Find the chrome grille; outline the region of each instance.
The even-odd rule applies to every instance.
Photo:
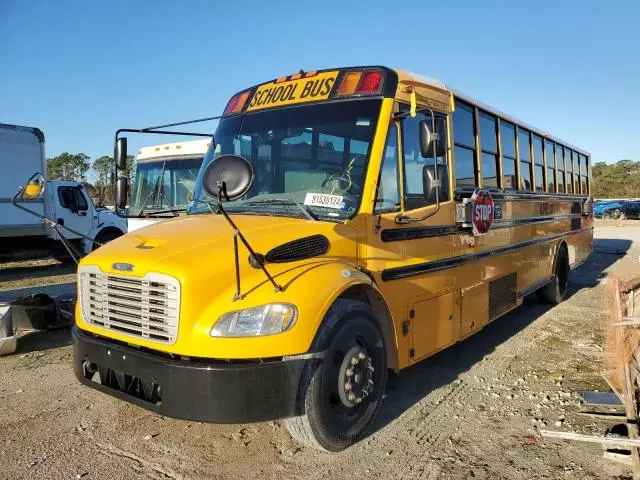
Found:
[[[180,294],[179,281],[166,275],[151,273],[141,278],[102,273],[97,267],[82,267],[79,272],[81,305],[83,317],[87,323],[124,334],[164,343],[171,344],[176,341],[178,329]]]

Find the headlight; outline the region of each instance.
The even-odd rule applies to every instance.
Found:
[[[294,305],[281,303],[276,303],[223,314],[210,331],[210,335],[216,337],[242,337],[261,336],[277,334],[286,331],[294,325],[297,318],[297,310]]]

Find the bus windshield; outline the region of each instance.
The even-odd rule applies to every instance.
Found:
[[[379,98],[281,108],[224,118],[220,122],[214,135],[214,140],[205,157],[188,214],[210,212],[215,199],[207,195],[202,187],[202,173],[207,164],[220,155],[227,154],[239,155],[251,161],[254,172],[254,182],[244,198],[224,204],[228,213],[266,215],[299,216],[305,215],[322,220],[343,220],[352,217],[359,208],[367,165],[381,104]]]
[[[176,209],[185,209],[192,193],[203,157],[195,158],[176,158],[160,159],[156,161],[146,161],[138,163],[132,193],[130,208],[130,216],[137,216]]]

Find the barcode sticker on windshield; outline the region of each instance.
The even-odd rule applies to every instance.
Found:
[[[337,195],[314,193],[309,192],[306,195],[304,202],[305,205],[323,207],[337,209],[341,209],[344,207],[343,196]]]

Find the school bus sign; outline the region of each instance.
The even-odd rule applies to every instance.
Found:
[[[261,85],[256,91],[247,107],[247,111],[252,111],[266,108],[286,106],[301,103],[328,99],[337,77],[338,71],[321,72],[313,76],[282,82],[276,81]]]

